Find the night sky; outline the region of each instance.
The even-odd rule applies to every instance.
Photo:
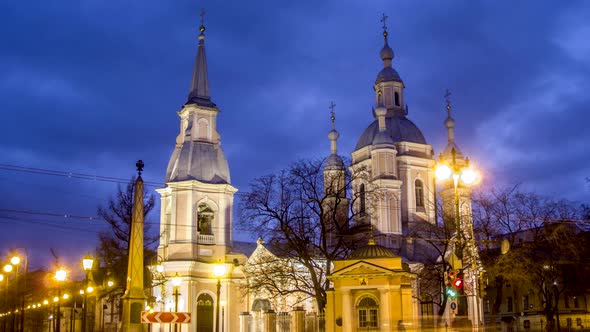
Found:
[[[219,106],[218,128],[230,167],[233,185],[243,192],[254,178],[279,169],[301,158],[322,158],[329,154],[329,103],[335,101],[340,154],[348,156],[365,127],[372,121],[371,109],[374,101],[373,82],[382,65],[378,54],[383,44],[380,16],[388,14],[389,42],[396,54],[393,64],[406,85],[405,94],[410,119],[417,124],[438,155],[446,143],[444,91],[450,88],[458,145],[484,173],[484,187],[521,184],[522,189],[587,203],[590,188],[585,178],[590,176],[589,131],[590,111],[590,1],[230,1],[148,0],[99,1],[95,0],[25,1],[8,0],[0,3],[0,197],[0,248],[4,254],[12,247],[27,247],[32,268],[51,267],[50,247],[75,271],[80,258],[96,246],[97,231],[104,229],[104,221],[79,218],[96,216],[96,209],[116,192],[117,184],[101,177],[128,179],[135,173],[135,161],[142,158],[146,165],[144,180],[161,184],[180,124],[176,113],[186,100],[196,51],[200,9],[205,8],[206,46],[212,100]],[[15,171],[13,166],[101,176],[96,179],[50,175],[43,171]],[[160,211],[154,211],[147,220],[157,225]]]

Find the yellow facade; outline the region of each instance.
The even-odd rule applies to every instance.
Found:
[[[334,271],[328,278],[333,284],[333,289],[329,290],[326,311],[326,332],[385,331],[414,331],[417,325],[417,312],[415,312],[412,297],[416,276],[403,265],[400,257],[393,257],[350,259],[334,262]]]

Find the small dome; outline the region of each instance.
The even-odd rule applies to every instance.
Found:
[[[380,53],[380,56],[383,61],[390,60],[392,60],[394,57],[394,52],[388,44],[385,44]]]
[[[444,123],[445,127],[450,128],[454,128],[455,126],[455,122],[453,118],[449,117],[448,116]]]
[[[411,121],[404,116],[395,116],[386,117],[386,132],[394,142],[400,142],[404,141],[422,144],[427,144],[426,140],[418,127]],[[357,150],[372,144],[379,131],[378,121],[376,119],[367,127],[358,140],[355,150]]]
[[[358,249],[353,252],[347,259],[360,259],[381,258],[392,258],[397,257],[393,252],[386,248],[380,245],[373,244],[369,244]]]
[[[376,79],[375,84],[378,84],[382,82],[402,82],[401,78],[396,70],[391,67],[384,67],[379,73]]]
[[[330,141],[334,141],[338,139],[339,137],[339,133],[335,130],[333,129],[329,132],[328,137]]]
[[[336,169],[344,169],[344,163],[342,159],[339,155],[335,154],[331,154],[326,160],[325,165],[325,169],[331,170]]]

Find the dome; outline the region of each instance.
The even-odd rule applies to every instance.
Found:
[[[380,53],[380,56],[383,61],[388,60],[392,60],[394,57],[394,52],[388,44],[385,44]]]
[[[213,144],[206,142],[188,140],[183,143],[181,148],[175,149],[169,163],[166,175],[166,182],[174,182],[196,180],[206,183],[217,184],[230,184],[229,167],[222,148],[217,144]]]
[[[331,154],[327,159],[325,163],[325,169],[344,169],[344,163],[342,159],[339,155],[335,154]]]
[[[389,67],[385,67],[379,72],[375,82],[375,84],[378,84],[382,82],[389,82],[393,81],[398,82],[402,82],[401,78],[396,70],[391,67],[387,66]]]
[[[380,245],[373,244],[369,244],[354,251],[347,259],[360,259],[381,258],[390,258],[397,257],[393,252],[386,248]]]
[[[378,131],[373,140],[372,145],[377,146],[393,146],[395,149],[394,143],[395,143],[391,137],[386,131]]]
[[[400,142],[404,141],[422,144],[427,144],[425,139],[422,133],[415,124],[404,116],[393,116],[389,117],[386,117],[386,132],[394,142]],[[360,137],[355,148],[357,150],[369,145],[373,144],[375,137],[379,132],[378,120],[375,120],[367,127]]]

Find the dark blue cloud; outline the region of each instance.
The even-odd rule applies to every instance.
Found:
[[[135,160],[142,158],[146,164],[146,180],[162,182],[178,128],[177,112],[186,100],[196,48],[200,6],[206,7],[206,42],[212,98],[221,108],[218,125],[236,188],[246,190],[251,179],[281,168],[302,157],[320,158],[328,154],[329,102],[336,102],[339,150],[343,156],[351,152],[361,131],[372,121],[371,112],[374,96],[372,85],[381,65],[378,53],[383,43],[379,19],[382,12],[389,14],[390,44],[395,52],[394,65],[405,82],[410,118],[418,125],[437,152],[445,145],[443,90],[450,87],[459,146],[484,170],[488,184],[521,182],[546,194],[584,200],[589,192],[583,178],[590,174],[590,162],[586,152],[589,97],[585,93],[590,85],[590,51],[585,40],[590,30],[589,6],[583,2],[535,3],[452,1],[342,2],[338,1],[256,2],[132,1],[114,2],[65,0],[58,2],[0,2],[0,97],[3,119],[0,123],[0,163],[127,178],[133,174]],[[4,198],[0,208],[91,215],[116,189],[116,184],[5,171],[0,172],[0,192]],[[4,247],[34,246],[41,257],[37,265],[46,264],[48,247],[59,247],[73,258],[92,250],[99,226],[69,220],[51,219],[55,226],[4,218],[2,226],[14,229],[14,235],[0,237]]]

